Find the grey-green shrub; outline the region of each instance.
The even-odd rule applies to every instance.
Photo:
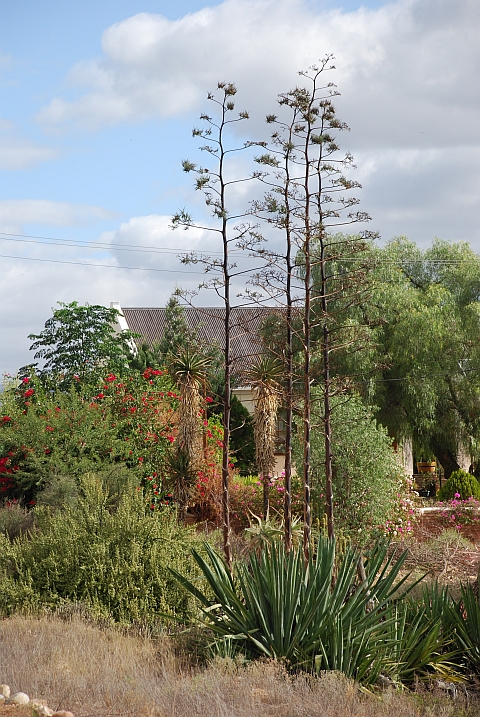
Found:
[[[400,464],[392,448],[392,440],[385,429],[377,423],[371,412],[356,395],[336,397],[332,402],[332,439],[334,504],[336,525],[341,531],[358,539],[367,538],[389,519],[398,499],[404,477]],[[322,393],[317,387],[312,392],[311,467],[314,517],[322,518],[324,508],[325,464]],[[294,455],[297,471],[301,471],[301,464],[303,449],[301,443],[302,431],[300,425],[294,447]]]
[[[462,500],[468,500],[468,498],[472,497],[480,499],[480,485],[475,476],[461,469],[453,472],[438,493],[438,498],[441,500],[451,500],[455,498],[455,494],[459,494]]]
[[[184,620],[190,615],[192,605],[190,596],[173,577],[168,568],[173,568],[194,578],[198,572],[190,555],[190,548],[201,544],[192,529],[177,524],[175,513],[169,508],[152,512],[146,509],[142,494],[132,485],[126,487],[121,497],[111,495],[98,476],[89,473],[81,479],[81,492],[75,507],[67,506],[62,510],[53,511],[47,506],[35,508],[35,527],[29,535],[21,535],[12,542],[5,536],[0,536],[0,613],[9,614],[19,609],[55,608],[67,602],[81,602],[100,615],[111,616],[114,620],[124,622],[157,620],[159,614],[168,614]]]

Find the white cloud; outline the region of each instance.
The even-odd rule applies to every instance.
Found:
[[[28,168],[42,162],[54,159],[59,155],[59,151],[53,148],[40,146],[29,140],[16,134],[15,130],[15,126],[12,122],[0,117],[0,169],[7,170],[19,170]]]
[[[114,218],[116,214],[101,207],[89,205],[33,199],[12,199],[0,201],[0,232],[21,232],[23,226],[31,224],[39,224],[51,226],[80,226],[96,221]]]
[[[6,252],[2,243],[1,254],[15,254],[18,258],[2,257],[2,279],[0,301],[0,324],[10,340],[0,342],[0,375],[4,372],[13,373],[21,366],[34,359],[28,350],[30,343],[26,337],[31,333],[39,333],[58,301],[109,305],[111,301],[120,301],[123,306],[156,306],[165,304],[176,285],[193,289],[203,278],[202,268],[183,266],[176,255],[183,249],[209,250],[212,242],[203,230],[173,231],[169,229],[170,217],[152,215],[136,217],[120,225],[117,231],[103,233],[99,238],[100,243],[113,244],[117,248],[88,250],[78,246],[59,246],[55,244],[9,244]],[[134,252],[129,249],[146,247],[170,249],[171,253]],[[58,213],[58,222],[66,221],[69,217],[68,208],[65,214]],[[117,268],[125,266],[156,270],[140,271]],[[40,214],[34,214],[38,222]],[[119,246],[129,250],[120,251]],[[50,214],[47,221],[53,222]]]
[[[476,80],[480,49],[477,41],[480,21],[476,0],[400,0],[376,10],[361,9],[350,13],[331,11],[314,14],[302,0],[227,0],[212,8],[206,8],[175,21],[149,13],[138,14],[108,28],[102,36],[103,58],[75,65],[69,76],[71,87],[87,89],[74,101],[56,98],[40,111],[39,119],[52,126],[71,121],[93,129],[118,122],[136,122],[152,116],[163,117],[175,116],[194,109],[220,78],[236,81],[247,106],[260,117],[270,108],[278,92],[290,89],[296,80],[296,72],[330,51],[336,55],[338,71],[335,78],[343,92],[342,108],[355,129],[356,143],[419,146],[435,143],[455,143],[458,128],[462,128],[463,142],[478,141],[477,109],[480,91]]]

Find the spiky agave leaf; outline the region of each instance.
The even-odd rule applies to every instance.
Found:
[[[374,684],[382,670],[409,682],[417,671],[451,676],[454,671],[450,663],[452,655],[444,650],[448,644],[435,622],[420,609],[418,618],[412,619],[403,603],[409,589],[400,590],[398,576],[405,556],[387,558],[387,546],[381,543],[373,552],[369,560],[366,582],[355,588],[358,553],[348,545],[340,557],[336,556],[334,539],[320,538],[314,555],[306,564],[302,550],[296,548],[287,553],[282,545],[274,543],[260,553],[252,552],[246,561],[236,563],[233,576],[224,561],[210,546],[206,546],[207,560],[194,551],[194,557],[208,583],[211,595],[203,593],[187,579],[172,571],[183,586],[200,600],[205,622],[220,639],[228,638],[239,643],[247,654],[282,659],[293,669],[339,670],[365,684]],[[332,583],[334,566],[336,570],[336,581]]]

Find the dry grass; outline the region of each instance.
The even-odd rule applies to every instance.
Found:
[[[243,667],[228,661],[220,661],[206,668],[190,667],[175,655],[167,638],[153,639],[129,636],[112,629],[101,630],[76,618],[63,622],[57,619],[30,619],[14,617],[0,622],[0,681],[9,684],[13,690],[26,691],[31,697],[42,698],[53,708],[72,710],[79,717],[117,715],[137,715],[169,717],[398,717],[467,715],[463,710],[465,700],[427,694],[421,698],[413,695],[388,692],[375,696],[363,694],[354,683],[331,673],[319,679],[287,676],[279,664],[258,663]],[[470,705],[468,716],[480,715],[480,708]],[[11,711],[15,717],[24,717],[20,710]]]

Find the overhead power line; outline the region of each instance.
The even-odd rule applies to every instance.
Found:
[[[24,257],[0,254],[0,258],[6,258],[39,262],[63,264],[85,266],[106,268],[109,269],[124,269],[142,271],[181,274],[204,274],[204,272],[196,271],[189,271],[166,269],[146,268],[142,267],[120,266],[90,263],[70,261]]]
[[[31,235],[15,234],[0,232],[0,240],[17,242],[38,244],[46,246],[53,245],[63,246],[80,247],[97,250],[102,249],[114,249],[117,251],[127,251],[147,253],[174,254],[195,252],[197,249],[173,249],[169,247],[123,244],[92,241],[88,241],[56,238]],[[221,256],[223,252],[217,251],[209,251],[208,254]]]
[[[172,249],[171,247],[153,246],[137,244],[136,245],[67,239],[41,236],[9,233],[0,231],[0,240],[27,243],[34,243],[46,246],[51,245],[79,247],[97,250],[102,249],[113,249],[117,251],[128,251],[146,253],[173,254],[175,255],[201,252],[198,248]],[[470,258],[460,259],[434,259],[426,258],[416,259],[406,258],[404,259],[389,259],[375,260],[376,265],[389,264],[407,265],[411,264],[450,265],[458,265],[471,262]],[[346,257],[328,258],[327,261],[365,261],[364,257]],[[222,251],[209,251],[204,254],[222,256]],[[232,253],[238,254],[243,253],[241,249],[232,250]]]

